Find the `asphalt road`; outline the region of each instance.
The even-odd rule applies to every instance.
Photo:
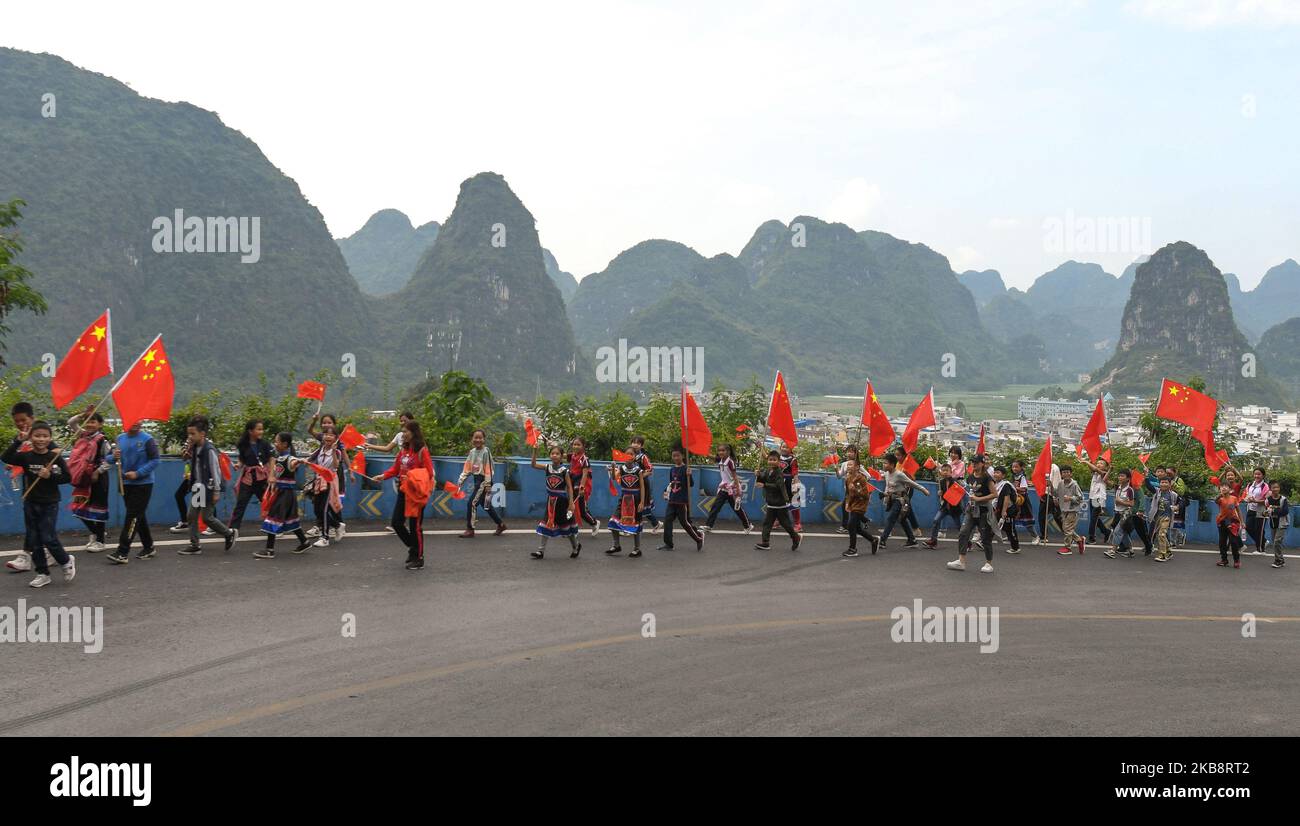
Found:
[[[0,735],[324,734],[399,735],[1087,734],[1300,734],[1295,676],[1300,670],[1300,559],[1273,571],[1270,557],[1246,556],[1241,571],[1215,567],[1216,554],[1179,552],[1171,562],[1105,559],[1097,549],[1071,558],[1030,546],[1015,558],[997,550],[993,575],[946,570],[954,545],[904,550],[897,541],[879,556],[842,560],[845,537],[810,532],[798,553],[780,536],[766,552],[753,550],[754,536],[715,532],[701,554],[679,537],[676,552],[655,551],[659,536],[646,536],[644,558],[607,557],[608,533],[586,538],[579,560],[556,540],[542,562],[527,558],[537,537],[524,531],[460,541],[450,532],[429,535],[425,571],[403,571],[404,549],[392,535],[355,522],[347,539],[333,547],[261,562],[250,557],[260,539],[243,540],[227,555],[213,539],[198,558],[178,556],[179,541],[161,545],[158,558],[112,567],[98,554],[79,553],[76,581],[30,590],[28,574],[0,574],[0,605],[103,606],[106,644],[98,655],[71,644],[0,643]],[[893,642],[891,611],[919,599],[927,606],[999,608],[998,651],[982,654],[977,642]],[[1255,638],[1243,638],[1242,614],[1259,617]],[[343,636],[344,614],[355,616],[355,637]],[[645,614],[654,614],[655,637],[644,637]]]

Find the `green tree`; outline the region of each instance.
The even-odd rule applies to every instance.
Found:
[[[434,388],[409,404],[421,426],[430,451],[436,455],[461,455],[468,451],[473,431],[481,428],[489,435],[489,446],[499,455],[508,455],[515,450],[517,434],[508,424],[502,407],[485,383],[459,371],[448,371],[442,375]]]
[[[4,319],[15,310],[27,310],[37,314],[43,314],[49,309],[43,296],[28,284],[33,274],[14,260],[23,249],[21,241],[7,230],[15,227],[21,215],[20,207],[25,205],[24,201],[16,199],[0,205],[0,367],[3,363],[4,340],[10,330]]]

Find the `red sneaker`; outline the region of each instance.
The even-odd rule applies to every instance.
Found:
[[[1068,546],[1064,546],[1058,550],[1058,554],[1063,556],[1068,555],[1072,555],[1072,550]]]
[[[1241,565],[1240,561],[1235,561],[1232,566],[1236,569],[1240,569]]]
[[[1080,555],[1084,555],[1085,551],[1085,541],[1083,537],[1079,537],[1077,541],[1078,546]]]
[[[933,549],[937,548],[937,542],[933,540],[928,539],[924,540],[922,544],[928,548]]]
[[[461,538],[472,538],[476,535],[473,529],[468,529],[458,536]]]

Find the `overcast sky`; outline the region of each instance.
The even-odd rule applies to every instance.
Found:
[[[206,107],[259,144],[269,159],[297,182],[337,237],[351,234],[378,208],[400,208],[416,223],[447,218],[462,180],[484,169],[502,173],[536,218],[543,243],[578,277],[601,270],[615,254],[647,238],[676,239],[707,255],[739,251],[762,220],[808,214],[925,243],[949,257],[955,270],[997,268],[1010,286],[1022,286],[1067,258],[1096,262],[1117,275],[1149,243],[1190,240],[1251,288],[1270,266],[1300,254],[1300,0],[1221,0],[873,2],[630,2],[294,3],[62,3],[48,0],[5,8],[0,44],[54,54],[127,83],[142,95]],[[1085,229],[1132,219],[1139,232],[1090,247]]]

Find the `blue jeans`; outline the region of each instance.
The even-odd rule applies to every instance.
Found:
[[[64,565],[69,561],[69,556],[63,547],[57,535],[56,524],[60,502],[40,502],[26,501],[24,505],[24,511],[27,541],[33,556],[33,564],[37,573],[48,575],[49,571],[46,550],[52,556],[57,564]]]

